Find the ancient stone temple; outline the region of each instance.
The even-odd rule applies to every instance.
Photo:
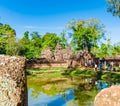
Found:
[[[58,42],[53,53],[51,50],[49,45],[48,48],[42,52],[42,56],[41,57],[46,59],[50,62],[57,62],[55,63],[60,62],[64,62],[62,63],[66,62],[67,63],[67,67],[76,68],[76,67],[80,68],[85,67],[91,67],[91,69],[94,65],[94,56],[87,50],[80,50],[79,52],[75,53],[74,54],[69,46],[65,49],[62,49],[61,44]]]
[[[29,67],[36,67],[34,68],[39,67],[39,68],[42,67],[64,67],[69,68],[67,67],[72,68],[92,68],[94,67],[94,63],[96,63],[95,60],[96,59],[94,55],[87,50],[80,50],[79,52],[75,53],[73,53],[73,52],[69,46],[67,47],[65,48],[67,49],[62,49],[61,44],[58,42],[56,46],[54,51],[51,50],[50,46],[48,46],[43,52],[42,50],[41,57],[40,59],[33,59],[26,62],[30,62],[26,65]]]
[[[63,57],[62,48],[59,42],[58,42],[55,48],[54,53],[55,61],[63,61],[64,60]]]
[[[73,53],[70,47],[69,46],[65,49],[62,49],[61,44],[58,42],[55,48],[54,52],[53,53],[51,49],[49,45],[43,52],[42,50],[41,57],[41,58],[45,58],[49,61],[53,61],[60,62],[69,60],[71,56]]]
[[[41,58],[46,58],[48,61],[52,61],[54,58],[53,52],[52,51],[49,45],[45,50],[43,50],[41,54]]]
[[[68,46],[67,48],[62,50],[63,58],[64,61],[71,59],[70,58],[73,54],[73,53],[70,47]]]
[[[84,51],[80,50],[78,53],[71,55],[71,57],[69,61],[69,67],[89,67],[87,66],[92,67],[93,67],[94,61],[94,56],[86,50],[82,50]]]

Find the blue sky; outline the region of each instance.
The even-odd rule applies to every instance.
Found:
[[[59,35],[65,28],[66,24],[72,20],[73,19],[77,20],[80,19],[86,20],[90,18],[94,18],[98,19],[106,26],[105,29],[106,30],[107,30],[106,36],[112,38],[112,43],[119,42],[120,40],[120,18],[112,16],[112,14],[107,12],[106,9],[107,8],[106,4],[106,0],[0,0],[0,18],[1,16],[0,22],[4,24],[8,24],[15,29],[17,34],[17,38],[19,38],[23,37],[23,33],[27,30],[31,32],[36,31],[40,32],[38,33],[42,35],[43,35],[47,32],[55,33]]]

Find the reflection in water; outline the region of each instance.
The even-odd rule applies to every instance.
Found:
[[[73,78],[71,81],[71,78],[60,78],[56,79],[52,78],[53,79],[47,79],[47,78],[43,80],[44,79],[36,78],[28,78],[28,98],[29,106],[93,106],[93,103],[94,97],[97,93],[96,87],[91,84],[93,83],[88,83],[86,82],[90,80],[82,80],[79,78]]]
[[[72,78],[72,81],[71,78],[50,78],[52,79],[44,78],[45,79],[39,78],[35,78],[30,77],[32,78],[28,78],[28,100],[29,106],[93,106],[93,102],[94,98],[98,92],[100,90],[104,88],[105,88],[111,84],[107,83],[106,83],[102,81],[97,81],[99,82],[93,83],[91,81],[91,79],[86,79],[82,80],[79,78]],[[96,83],[96,87],[95,85]]]
[[[29,106],[56,106],[57,103],[57,106],[67,106],[65,105],[67,101],[70,101],[74,99],[74,95],[72,94],[70,93],[72,93],[71,90],[67,90],[65,93],[65,95],[63,98],[63,94],[57,94],[54,96],[49,96],[44,93],[41,92],[38,98],[35,98],[31,96],[33,89],[29,89],[28,93],[29,95],[28,102],[29,100]]]

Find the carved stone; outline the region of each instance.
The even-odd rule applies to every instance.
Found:
[[[46,58],[48,61],[52,61],[54,58],[53,52],[52,51],[49,45],[45,50],[43,50],[41,54],[41,58]]]

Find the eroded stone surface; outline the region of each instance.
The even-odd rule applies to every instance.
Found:
[[[21,102],[20,98],[20,94],[19,87],[18,88],[16,82],[10,79],[5,78],[7,77],[4,78],[0,77],[0,106],[17,106],[17,104]]]
[[[62,52],[62,48],[59,42],[58,42],[55,48],[54,53],[55,61],[64,61]]]
[[[109,88],[104,89],[98,93],[96,97],[95,98],[94,102],[94,106],[120,106],[120,84],[119,86],[115,85],[113,86],[112,86]]]
[[[45,50],[43,50],[41,54],[41,58],[45,58],[49,61],[53,60],[54,56],[53,58],[53,53],[49,45]]]
[[[0,106],[27,106],[27,85],[26,80],[25,67],[26,59],[24,57],[16,56],[10,56],[0,55]]]

